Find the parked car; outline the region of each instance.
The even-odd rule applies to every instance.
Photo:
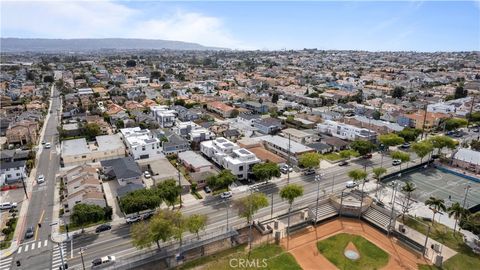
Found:
[[[472,131],[477,133],[480,132],[480,129],[477,127],[476,127],[472,129]]]
[[[205,185],[204,190],[206,193],[211,193],[211,189],[207,186],[206,187]]]
[[[411,148],[410,147],[410,143],[403,143],[400,147],[400,148],[405,149]]]
[[[223,192],[220,197],[223,199],[226,199],[232,197],[232,195],[233,195],[231,191],[226,191],[228,192]]]
[[[33,237],[34,235],[34,231],[33,226],[31,226],[27,228],[25,234],[25,239],[28,239]]]
[[[126,218],[126,222],[127,224],[131,224],[139,221],[143,218],[142,217],[138,215],[134,215],[136,216],[131,216]]]
[[[142,214],[141,218],[143,219],[141,220],[146,220],[150,218],[154,215],[154,212],[152,211],[150,212],[149,212]]]
[[[0,210],[9,210],[17,207],[17,203],[5,202],[4,203],[0,203]]]
[[[340,161],[338,165],[341,166],[347,166],[349,163],[346,161],[341,161],[341,163]]]
[[[372,154],[370,153],[365,155],[364,154],[363,159],[371,159],[372,158]]]
[[[44,145],[46,144],[46,141],[42,141],[41,144]]]
[[[401,164],[402,162],[402,161],[398,159],[394,159],[393,161],[392,159],[392,164],[393,166],[397,166]]]
[[[44,149],[50,149],[51,148],[51,144],[49,143],[45,143],[44,147],[46,148]]]
[[[144,177],[146,178],[150,178],[151,176],[150,172],[149,171],[145,171],[144,173]]]
[[[103,257],[94,259],[92,262],[92,267],[97,266],[111,264],[115,263],[116,259],[115,256],[105,256]]]
[[[353,188],[359,185],[359,183],[354,181],[350,181],[346,182],[346,187],[349,188]]]
[[[43,174],[42,174],[38,176],[37,179],[37,183],[40,184],[45,182],[45,178]]]
[[[311,175],[316,173],[317,172],[313,169],[308,169],[304,171],[303,170],[303,175]]]
[[[286,164],[285,164],[281,166],[280,169],[281,173],[286,174],[289,172],[293,172],[293,168],[290,166]]]
[[[112,229],[110,228],[112,227],[108,224],[103,224],[99,226],[95,229],[96,234],[97,233],[98,233]]]

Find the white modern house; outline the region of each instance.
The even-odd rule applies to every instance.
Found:
[[[211,159],[216,163],[224,168],[229,170],[240,179],[248,179],[248,175],[252,168],[254,164],[261,162],[261,160],[256,157],[256,155],[246,149],[240,147],[236,144],[222,137],[220,137],[213,140],[205,141],[200,144],[200,150],[203,154]]]
[[[142,130],[140,127],[135,127],[133,128],[125,128],[120,130],[121,135],[122,133],[122,138],[130,154],[135,160],[140,159],[149,158],[159,156],[163,156],[160,140],[156,137],[147,129]]]
[[[151,111],[151,114],[154,118],[159,124],[161,128],[168,128],[174,126],[176,118],[177,112],[174,110],[170,110],[168,106],[162,105],[158,105],[156,106],[152,106],[150,107]]]
[[[317,130],[322,133],[326,133],[338,138],[350,140],[367,140],[372,141],[376,140],[376,132],[365,128],[360,128],[352,125],[341,123],[335,121],[329,120],[325,120],[323,123],[317,124]]]

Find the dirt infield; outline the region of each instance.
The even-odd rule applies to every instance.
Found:
[[[346,233],[359,235],[365,238],[387,252],[390,256],[388,264],[383,269],[388,270],[395,269],[418,269],[417,264],[431,264],[423,258],[421,254],[414,252],[399,244],[395,238],[389,237],[366,223],[356,219],[339,218],[315,227],[311,227],[304,230],[291,236],[287,248],[287,238],[282,239],[281,245],[293,255],[301,267],[305,270],[315,269],[328,270],[339,269],[319,253],[316,246],[316,242],[342,232]]]

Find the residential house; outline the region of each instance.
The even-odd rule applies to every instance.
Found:
[[[288,138],[289,138],[294,141],[303,144],[307,144],[312,143],[318,140],[319,138],[318,134],[309,133],[304,131],[292,128],[288,128],[281,131],[283,137]]]
[[[166,155],[178,154],[178,153],[186,151],[190,149],[190,145],[188,141],[179,135],[168,130],[164,130],[164,131],[163,135],[166,140],[162,140],[162,144],[163,152]]]
[[[188,109],[182,106],[176,105],[174,106],[170,107],[177,112],[178,118],[181,121],[194,121],[200,119],[202,115],[202,113],[200,110],[192,109]]]
[[[259,120],[255,120],[253,123],[255,128],[257,128],[260,133],[265,134],[274,134],[282,129],[283,127],[281,120],[274,118],[268,117],[270,118],[263,118]]]
[[[97,205],[101,207],[105,207],[106,203],[103,191],[96,168],[88,165],[80,165],[82,166],[77,166],[67,171],[62,177],[65,187],[65,192],[64,207],[68,210],[72,210],[75,205],[80,203],[84,204]]]
[[[326,136],[322,136],[322,140],[321,142],[326,144],[332,147],[334,151],[339,151],[344,150],[348,148],[349,144],[348,142],[336,137]]]
[[[232,113],[236,109],[219,101],[214,101],[206,104],[207,106],[207,110],[214,112],[225,118],[227,118],[231,117]]]
[[[315,152],[315,149],[306,146],[302,144],[292,140],[276,135],[268,135],[262,136],[257,138],[262,141],[266,149],[288,160],[289,158],[292,163],[297,163],[299,156],[306,153]]]
[[[242,102],[241,106],[255,113],[263,114],[268,112],[269,110],[268,106],[265,104],[253,101],[247,101],[243,103]]]
[[[198,154],[193,151],[185,151],[178,154],[178,159],[189,171],[194,172],[210,171],[214,168],[213,164],[207,160],[202,156]]]
[[[38,122],[27,120],[21,120],[23,121],[15,122],[11,123],[6,132],[7,142],[9,144],[16,144],[25,145],[30,143],[35,144],[37,141],[39,135],[38,132]]]
[[[375,142],[377,134],[373,131],[365,128],[360,128],[355,126],[337,122],[335,121],[327,120],[317,125],[317,130],[322,133],[328,134],[342,139],[352,140],[366,140],[370,141]]]
[[[129,153],[135,160],[147,158],[158,157],[163,155],[159,138],[155,137],[148,129],[143,129],[143,130],[138,127],[128,128],[120,129],[120,133]]]
[[[168,109],[168,106],[160,105],[156,105],[158,106],[152,106],[150,107],[151,113],[152,115],[159,124],[160,128],[169,128],[173,126],[174,126],[176,118],[176,111],[174,110]]]
[[[116,179],[120,186],[124,186],[130,183],[142,185],[143,183],[141,178],[142,174],[139,167],[135,161],[132,157],[125,157],[121,158],[100,161],[103,168],[103,173],[110,179]]]
[[[7,184],[19,181],[26,178],[27,177],[26,172],[26,161],[24,160],[21,160],[17,161],[13,161],[9,162],[1,161],[0,164],[0,186],[6,183]]]
[[[439,126],[441,119],[451,118],[451,115],[442,113],[436,113],[430,112],[424,113],[426,112],[421,110],[414,113],[409,114],[405,114],[397,118],[397,123],[402,126],[420,129],[424,128],[428,130]],[[425,119],[425,125],[423,124]]]

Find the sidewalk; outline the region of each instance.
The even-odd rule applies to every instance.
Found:
[[[14,234],[10,247],[1,251],[0,255],[0,259],[2,259],[11,256],[17,249],[20,241],[22,237],[25,224],[26,217],[29,207],[30,200],[24,195],[22,204]],[[52,105],[53,89],[53,85],[51,90],[48,113],[43,124],[38,143],[38,150],[36,154],[36,159],[35,166],[30,172],[29,177],[25,179],[25,183],[28,196],[28,198],[31,198],[34,183],[39,159],[43,149],[41,146],[41,142],[43,141],[45,134],[46,128],[48,121],[51,116],[50,111]]]

